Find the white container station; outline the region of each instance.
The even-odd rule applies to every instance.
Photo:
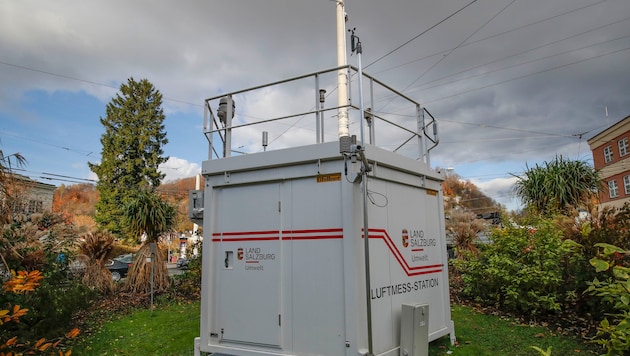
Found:
[[[429,152],[437,143],[436,123],[432,116],[416,102],[362,72],[348,65],[205,99],[204,132],[209,142],[209,159],[202,164],[203,189],[191,194],[191,218],[203,224],[202,285],[200,336],[195,339],[195,355],[203,352],[236,355],[425,355],[429,342],[448,334],[454,342],[454,327],[451,320],[441,175],[430,168]],[[270,105],[283,86],[296,95],[287,107]],[[363,81],[366,77],[370,107],[388,107],[383,110],[363,110]],[[326,92],[341,91],[334,106],[325,107]],[[251,141],[252,132],[263,139],[261,146]],[[359,107],[352,104],[352,93],[359,93]],[[264,110],[271,106],[279,111],[270,117]],[[368,131],[364,139],[363,123],[367,123]],[[327,119],[345,121],[328,124]],[[217,108],[218,121],[211,108]]]

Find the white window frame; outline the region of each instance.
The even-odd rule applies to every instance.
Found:
[[[603,149],[605,163],[608,163],[612,161],[613,159],[613,153],[612,146],[608,146]]]
[[[610,180],[612,181],[608,181],[608,185],[609,195],[610,198],[614,198],[618,197],[618,186],[616,180]]]
[[[625,193],[626,195],[630,195],[630,175],[627,175],[623,177],[624,187]]]
[[[629,146],[627,137],[624,137],[624,138],[618,141],[618,145],[620,157],[627,155],[628,153]]]

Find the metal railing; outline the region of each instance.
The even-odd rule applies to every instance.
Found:
[[[358,69],[349,65],[311,73],[223,94],[205,99],[203,132],[209,143],[208,159],[228,157],[234,154],[249,154],[274,149],[287,148],[338,140],[337,115],[339,109],[348,108],[350,121],[350,135],[358,136],[359,120],[366,120],[368,131],[363,144],[369,144],[420,160],[430,166],[429,153],[439,142],[436,119],[417,102],[368,74],[363,73],[363,88],[359,88]],[[327,100],[337,89],[337,77],[340,69],[345,69],[349,79],[348,91],[349,105],[339,106],[335,99]],[[367,109],[362,114],[358,106],[358,97],[362,92]],[[352,101],[357,96],[356,104]]]

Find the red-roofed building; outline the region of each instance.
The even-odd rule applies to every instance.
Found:
[[[602,131],[587,141],[593,154],[594,168],[598,171],[606,189],[600,190],[599,195],[601,206],[621,207],[625,203],[630,201],[630,115],[621,120]]]

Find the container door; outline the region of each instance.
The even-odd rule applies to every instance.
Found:
[[[228,187],[217,191],[217,222],[212,243],[219,243],[218,256],[214,264],[217,277],[217,285],[214,293],[218,297],[216,309],[218,314],[219,339],[223,342],[279,347],[280,343],[281,318],[280,311],[280,278],[281,272],[280,239],[279,184],[259,184],[255,185]]]

